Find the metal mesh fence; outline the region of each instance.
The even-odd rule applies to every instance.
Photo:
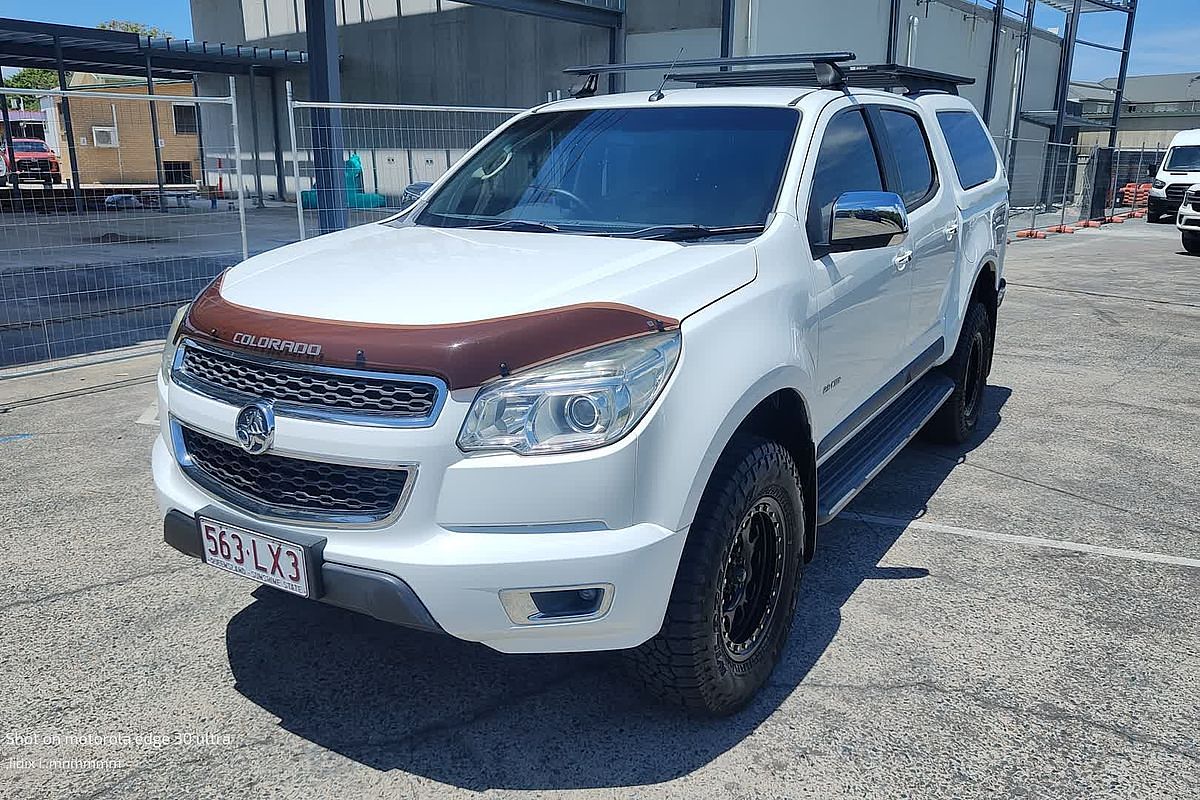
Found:
[[[225,98],[166,97],[151,101],[144,93],[38,92],[46,116],[44,141],[13,141],[16,159],[6,152],[6,180],[0,188],[0,367],[96,351],[161,338],[177,307],[194,297],[214,276],[243,257],[245,246],[233,105]],[[49,176],[28,171],[21,162],[27,154],[54,164]],[[190,109],[176,120],[173,105],[184,101]],[[156,149],[150,103],[156,111],[159,133]],[[166,173],[161,188],[157,179],[161,168]]]
[[[330,214],[330,197],[317,189],[344,188],[344,223],[351,226],[381,219],[405,208],[415,199],[412,189],[435,180],[485,136],[521,109],[301,102],[290,103],[290,120],[294,129],[293,176],[301,198],[300,225],[302,238],[320,231],[319,204]],[[337,154],[331,160],[337,165],[318,172],[313,147],[325,145]],[[327,126],[336,126],[340,122],[340,141],[325,141]]]
[[[997,146],[1006,162],[1010,185],[1010,228],[1021,238],[1039,238],[1047,233],[1068,233],[1080,226],[1092,226],[1144,215],[1154,172],[1164,153],[1156,148],[1116,149],[1076,143],[1059,144],[1033,139],[997,139]]]

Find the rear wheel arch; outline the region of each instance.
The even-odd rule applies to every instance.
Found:
[[[983,305],[988,317],[988,331],[989,341],[986,354],[985,376],[990,373],[996,330],[999,300],[999,287],[998,268],[995,261],[990,259],[984,261],[977,273],[971,292],[966,305],[962,312],[964,320],[966,312],[975,301]]]

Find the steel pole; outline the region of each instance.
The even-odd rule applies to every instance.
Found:
[[[1070,75],[1072,71],[1074,51],[1082,4],[1082,0],[1074,0],[1073,7],[1067,18],[1063,43],[1063,48],[1056,91],[1056,120],[1052,136],[1052,140],[1057,143],[1063,143],[1065,134],[1065,125],[1067,110],[1066,105],[1069,99]]]
[[[1003,11],[1003,0],[995,0],[991,30],[988,62],[985,83],[985,92],[982,113],[984,122],[990,124],[993,101],[994,86],[997,68],[999,40],[1002,31]]]
[[[292,153],[298,228],[300,241],[303,241],[306,237],[304,214],[302,198],[299,156],[294,116],[295,112],[293,90],[291,81],[286,81],[286,97]]]
[[[885,62],[889,64],[896,64],[897,56],[898,23],[901,7],[901,0],[891,0],[889,12],[886,46]]]
[[[167,213],[164,184],[164,174],[160,141],[160,132],[156,104],[152,99],[149,103],[153,150],[155,159],[156,173],[158,206],[160,213]],[[154,97],[154,86],[150,48],[146,48],[145,61],[147,92],[149,96]]]
[[[344,175],[343,156],[344,149],[341,110],[336,108],[313,108],[312,113],[312,139],[319,227],[323,234],[347,227],[347,194]],[[333,3],[328,0],[305,0],[306,34],[309,56],[310,95],[313,101],[335,103],[341,101],[340,84],[338,33]]]
[[[229,81],[232,133],[238,192],[238,208],[243,260],[248,258],[248,242],[245,209],[245,192],[239,131],[238,110],[235,81],[234,76],[230,75]]]
[[[268,74],[270,90],[271,118],[272,122],[273,152],[277,185],[277,194],[280,201],[285,199],[285,194],[286,173],[283,152],[283,145],[280,133],[278,80],[276,74],[272,72]]]
[[[9,180],[13,189],[14,199],[21,201],[21,195],[19,177],[15,168],[16,164],[16,154],[13,142],[9,109],[9,95],[2,95],[0,99],[0,112],[4,129],[5,148],[13,167],[9,173]],[[2,69],[0,69],[0,88],[4,88]]]
[[[260,209],[266,207],[263,200],[262,179],[260,157],[261,151],[255,85],[255,70],[252,65],[249,69],[248,85],[249,109],[251,123],[252,145],[254,150],[252,163],[254,172],[256,194],[255,207]]]
[[[75,208],[77,213],[82,213],[83,209],[76,145],[71,117],[69,100],[65,93],[67,92],[67,84],[60,37],[54,36],[54,42],[58,80],[60,91],[64,93],[61,97],[60,105],[69,158],[71,163],[72,188]]]
[[[1021,42],[1022,62],[1019,74],[1013,106],[1014,112],[1011,127],[1011,135],[1010,152],[1008,157],[1009,165],[1009,173],[1012,174],[1015,163],[1016,154],[1024,95],[1029,59],[1028,54],[1032,36],[1033,20],[1036,0],[1026,0],[1024,22]]]
[[[1121,116],[1121,107],[1123,100],[1137,7],[1137,0],[1129,0],[1129,5],[1127,13],[1126,28],[1123,43],[1116,90],[1114,96],[1113,109],[1110,122],[1109,147],[1116,147],[1118,136],[1118,128]]]
[[[195,105],[197,121],[197,146],[200,171],[198,186],[207,186],[205,162],[205,157],[203,131],[204,126],[202,108],[200,104]],[[199,77],[193,74],[193,96],[200,96]]]

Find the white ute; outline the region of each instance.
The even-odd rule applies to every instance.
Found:
[[[401,215],[257,255],[227,271],[175,318],[157,382],[163,427],[153,449],[153,471],[168,544],[189,555],[276,588],[408,626],[448,634],[510,653],[622,650],[641,677],[663,696],[707,713],[730,713],[747,703],[768,678],[789,636],[802,568],[813,557],[818,525],[833,518],[921,428],[950,443],[971,437],[981,413],[1004,283],[1008,185],[990,137],[972,106],[953,91],[962,79],[902,68],[839,70],[839,57],[810,57],[792,86],[731,86],[751,72],[697,73],[702,88],[577,97],[524,112],[493,132]]]

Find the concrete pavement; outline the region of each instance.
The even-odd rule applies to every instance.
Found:
[[[1200,614],[1195,603],[1200,582],[1200,259],[1183,255],[1173,227],[1133,223],[1011,246],[995,364],[980,436],[963,449],[913,444],[822,535],[819,553],[807,572],[789,653],[763,694],[746,712],[727,720],[697,720],[655,703],[625,684],[607,655],[504,657],[485,648],[395,628],[345,612],[254,590],[252,584],[192,562],[163,545],[148,472],[154,354],[0,381],[0,529],[8,533],[0,559],[0,781],[5,797],[359,797],[798,798],[1192,798],[1200,794]]]

